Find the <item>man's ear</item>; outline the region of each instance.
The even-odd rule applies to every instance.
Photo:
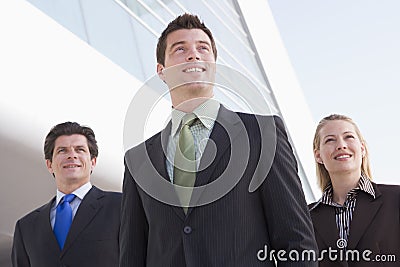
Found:
[[[54,173],[52,166],[52,161],[48,159],[46,159],[46,166],[48,170],[51,174],[55,174]]]
[[[91,160],[91,170],[92,172],[95,167],[97,162],[97,157],[93,157]]]
[[[161,80],[165,83],[165,76],[164,71],[165,67],[162,64],[158,63],[157,64],[157,73]]]

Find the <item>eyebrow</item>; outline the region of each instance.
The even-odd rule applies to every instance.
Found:
[[[87,146],[85,145],[75,145],[71,147],[75,148],[87,148]],[[70,147],[71,146],[59,146],[54,148],[56,149],[54,150],[63,149]]]
[[[170,52],[174,47],[175,47],[179,45],[182,45],[188,42],[184,40],[182,41],[180,41],[173,43],[169,49]],[[196,43],[203,44],[205,44],[209,46],[210,48],[211,46],[211,44],[207,41],[202,40],[198,40],[197,42],[196,40]]]
[[[320,140],[326,142],[324,141],[331,137],[336,137],[333,135],[327,135],[323,137],[322,138],[322,139]]]
[[[170,50],[171,50],[176,46],[181,45],[185,43],[185,41],[179,41],[174,43],[173,43],[169,49]]]
[[[353,134],[355,134],[355,132],[351,131],[345,131],[347,132],[343,132],[342,135],[350,133]],[[331,134],[327,135],[322,138],[324,139],[328,137],[335,137],[335,135]]]

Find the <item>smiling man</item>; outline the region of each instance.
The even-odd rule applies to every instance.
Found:
[[[72,122],[66,122],[54,126],[45,138],[44,151],[47,168],[54,178],[57,188],[56,196],[48,203],[30,213],[18,221],[15,228],[12,255],[12,262],[14,267],[29,267],[80,266],[85,267],[96,266],[118,266],[119,251],[118,244],[118,236],[120,220],[120,208],[121,194],[114,192],[105,192],[92,185],[90,181],[91,174],[95,167],[98,154],[98,148],[94,133],[91,128]]]
[[[171,266],[177,267],[274,266],[276,260],[279,266],[318,266],[308,260],[288,258],[290,254],[317,249],[311,221],[297,172],[297,164],[287,137],[282,120],[274,116],[261,116],[230,111],[213,98],[217,51],[211,31],[195,15],[183,14],[170,22],[159,38],[157,49],[157,74],[167,84],[172,102],[171,121],[161,132],[126,152],[121,217],[120,252],[120,267]],[[263,248],[278,252],[281,257],[268,256],[258,257]],[[255,190],[248,189],[255,181],[261,185]]]

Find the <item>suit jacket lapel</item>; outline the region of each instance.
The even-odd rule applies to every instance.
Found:
[[[143,164],[139,168],[137,174],[137,178],[142,179],[141,184],[148,188],[152,187],[154,190],[155,186],[160,187],[160,183],[159,179],[164,179],[166,183],[157,194],[162,199],[168,199],[174,203],[179,203],[178,197],[170,181],[170,178],[167,172],[166,165],[166,157],[168,142],[171,130],[171,122],[169,122],[167,126],[161,132],[152,139],[145,143],[143,149],[146,150],[141,153],[145,155],[145,159],[143,159]],[[170,205],[170,206],[181,220],[185,220],[185,215],[183,209],[179,206]]]
[[[38,210],[39,214],[38,219],[36,223],[36,228],[38,232],[39,233],[44,237],[49,237],[45,239],[46,241],[45,243],[50,251],[53,251],[54,254],[59,255],[61,251],[59,247],[55,236],[52,229],[50,221],[50,212],[52,207],[55,200],[55,196],[50,202],[45,205],[42,209]]]
[[[99,200],[105,195],[102,191],[93,186],[92,188],[86,195],[82,201],[75,216],[70,229],[63,249],[61,253],[61,258],[85,227],[92,221],[95,216],[102,206],[101,202]]]
[[[166,157],[168,142],[171,130],[171,123],[170,121],[167,125],[159,135],[157,135],[155,139],[148,143],[147,150],[148,155],[151,162],[154,167],[161,176],[168,181],[170,181],[169,175],[168,175],[166,167]]]
[[[319,203],[319,207],[315,208],[317,212],[311,212],[311,216],[314,223],[314,227],[319,236],[324,243],[326,247],[330,247],[334,250],[337,246],[336,242],[339,238],[339,234],[336,223],[334,206],[333,207]]]
[[[380,197],[381,193],[375,184],[373,185],[375,192],[375,200],[368,194],[362,191],[358,194],[356,202],[356,206],[354,211],[353,218],[350,225],[350,234],[348,244],[348,248],[352,249],[357,247],[358,242],[365,232],[368,227],[375,217],[375,216],[381,207],[383,203]]]
[[[210,136],[210,139],[207,144],[201,159],[199,167],[200,172],[197,172],[195,183],[195,187],[203,186],[210,182],[211,177],[223,156],[239,134],[240,133],[245,130],[243,123],[236,113],[229,110],[221,105],[215,124]],[[205,190],[199,190],[199,191],[192,193],[191,204],[197,203],[200,198],[203,194]],[[193,208],[189,208],[188,215],[190,214]],[[220,177],[214,177],[218,179]]]
[[[233,139],[235,139],[244,128],[243,124],[237,114],[225,108],[221,104],[215,125],[210,136],[216,146],[216,155],[215,152],[215,148],[209,141],[203,154],[200,164],[200,170],[204,168],[204,171],[198,172],[196,177],[195,186],[200,186],[208,183],[219,161],[226,151]],[[166,170],[166,151],[171,129],[171,124],[170,122],[162,132],[144,146],[144,152],[146,156],[148,156],[149,161],[145,159],[143,164],[138,168],[137,177],[145,179],[141,182],[149,183],[145,186],[151,186],[152,180],[156,183],[160,175],[169,182],[171,181]],[[182,221],[186,219],[186,216],[183,210],[180,206],[170,206]],[[172,186],[170,190],[166,190],[161,194],[167,194],[177,200],[178,198],[175,191]],[[192,195],[192,203],[196,203],[202,193],[196,195]],[[191,208],[189,208],[188,215],[190,214]],[[155,169],[158,173],[153,173]],[[203,166],[209,166],[206,168]]]
[[[221,104],[216,122],[209,138],[214,141],[215,147],[209,141],[207,144],[202,157],[199,168],[205,170],[197,173],[195,182],[195,186],[200,186],[208,183],[220,159],[230,145],[231,141],[244,129],[240,119],[237,114],[225,108]],[[147,152],[152,164],[159,174],[167,180],[170,181],[169,177],[166,170],[166,150],[171,129],[171,123],[169,123],[165,129],[154,139],[148,145]],[[181,206],[170,206],[174,211],[183,221],[187,218]],[[192,195],[191,203],[196,203],[202,194]],[[175,190],[168,192],[178,200]],[[191,213],[192,208],[189,208],[187,216]],[[206,168],[203,166],[209,166]]]
[[[210,178],[222,156],[230,145],[233,140],[235,139],[239,132],[243,129],[240,118],[233,112],[228,110],[221,105],[214,127],[210,136],[210,138],[216,146],[215,148],[212,142],[208,142],[205,149],[200,162],[199,169],[203,170],[198,173],[196,177],[195,186],[205,185],[209,182]],[[216,154],[214,153],[216,148]]]

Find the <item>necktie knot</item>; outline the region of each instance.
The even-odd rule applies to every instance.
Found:
[[[186,126],[190,127],[195,121],[197,118],[195,114],[191,113],[187,114],[182,118],[182,127]]]
[[[184,170],[188,170],[185,166],[191,166],[195,160],[195,154],[194,139],[191,131],[190,130],[190,126],[195,122],[197,118],[195,114],[191,113],[185,115],[182,119],[182,126],[180,132],[178,143],[175,156],[175,167],[177,167]],[[194,170],[191,167],[188,169],[192,171]]]
[[[76,196],[73,194],[68,194],[64,196],[61,202],[61,203],[66,202],[71,203]]]

